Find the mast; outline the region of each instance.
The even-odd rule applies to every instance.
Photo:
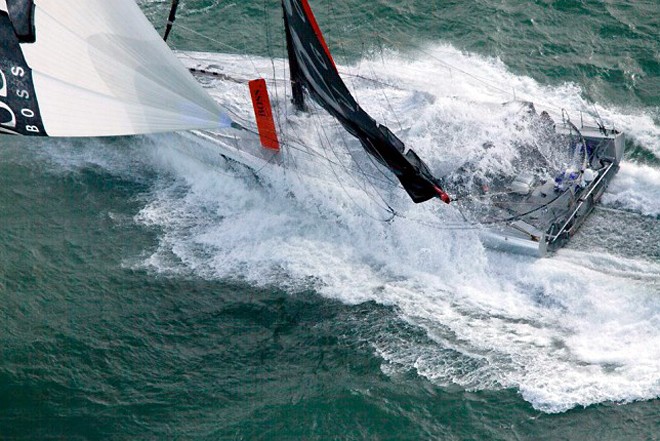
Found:
[[[290,28],[289,28],[287,16],[283,0],[282,5],[284,16],[287,49],[289,64],[291,88],[292,90],[292,102],[297,111],[306,111],[307,109],[304,100],[302,77],[297,59],[294,52]]]
[[[176,19],[176,14],[179,3],[179,0],[172,0],[172,3],[169,16],[168,19],[166,29],[163,38],[164,41],[167,41],[168,38],[173,26],[174,22]]]

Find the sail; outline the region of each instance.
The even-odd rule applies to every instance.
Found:
[[[404,143],[393,134],[387,127],[380,125],[360,107],[340,77],[327,45],[324,40],[307,0],[282,0],[294,91],[296,86],[302,84],[316,101],[338,120],[351,134],[359,139],[365,150],[395,174],[414,202],[419,203],[437,196],[448,203],[450,198],[441,188],[439,181],[431,173],[426,165],[413,150],[406,150]],[[294,95],[294,102],[300,109],[301,98]]]
[[[139,134],[180,130],[227,127],[232,123],[225,113],[199,85],[162,40],[133,0],[0,0],[0,133],[48,136],[102,136]]]

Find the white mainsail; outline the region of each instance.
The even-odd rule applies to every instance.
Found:
[[[223,128],[231,124],[230,118],[200,86],[165,44],[133,0],[0,0],[0,99],[0,132],[21,134],[75,137],[82,136],[113,136],[195,129]],[[16,29],[16,19],[8,5],[15,8],[34,8],[35,43],[19,42]]]

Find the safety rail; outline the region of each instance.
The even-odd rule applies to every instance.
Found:
[[[592,188],[584,195],[580,196],[578,205],[572,212],[563,225],[556,234],[552,235],[548,235],[548,243],[554,243],[565,231],[568,225],[573,221],[584,204],[588,199],[600,185],[603,180],[611,171],[615,164],[614,162],[610,162],[606,167],[605,171],[601,173],[599,177],[592,186]]]

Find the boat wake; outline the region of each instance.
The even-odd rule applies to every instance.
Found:
[[[345,169],[325,165],[315,173],[296,173],[297,168],[263,169],[257,178],[246,169],[218,159],[216,164],[187,153],[196,149],[186,138],[169,135],[149,138],[129,152],[159,170],[157,181],[135,221],[160,230],[159,249],[136,265],[164,274],[194,274],[204,278],[241,280],[258,286],[275,286],[285,290],[313,289],[322,295],[351,304],[372,301],[389,306],[404,319],[425,332],[426,338],[398,334],[384,325],[379,335],[363,335],[383,360],[382,370],[390,375],[411,370],[439,385],[457,384],[471,390],[514,388],[539,411],[558,412],[602,402],[652,399],[660,396],[660,262],[657,255],[606,252],[582,230],[578,247],[561,250],[551,258],[539,260],[485,250],[473,228],[460,228],[461,213],[438,204],[415,205],[399,201],[396,208],[402,215],[392,219],[376,198],[372,187],[344,185]],[[389,53],[385,62],[366,60],[345,68],[349,86],[371,114],[386,122],[439,173],[450,173],[484,152],[483,143],[496,140],[479,164],[506,172],[519,152],[512,147],[526,132],[508,130],[516,123],[501,124],[511,116],[495,104],[506,100],[513,87],[519,99],[525,97],[553,108],[594,108],[581,100],[576,85],[549,87],[509,72],[499,61],[466,54],[445,46],[427,49],[435,56],[421,59]],[[604,198],[606,206],[641,214],[647,227],[656,232],[660,207],[660,171],[656,167],[625,162]],[[632,115],[615,108],[595,105],[602,117],[616,122],[635,142],[660,155],[660,130],[645,113]],[[290,114],[297,141],[323,152],[323,143],[341,131],[320,113],[309,117]],[[254,73],[242,56],[185,54],[190,63],[211,63],[229,77],[250,78]],[[243,83],[217,81],[215,95],[231,112],[248,120],[249,94]],[[274,106],[284,113],[289,105],[282,80],[275,83]],[[101,166],[119,174],[132,164],[106,160]],[[256,68],[272,76],[270,60],[255,59]],[[491,85],[460,74],[462,70],[480,73]],[[289,159],[304,168],[303,153]],[[308,127],[322,123],[325,137]],[[361,79],[363,75],[377,76],[379,83]],[[607,215],[599,218],[607,231]]]
[[[160,153],[180,177],[171,186],[158,191],[136,220],[162,229],[160,249],[140,265],[168,274],[191,273],[207,278],[243,280],[251,284],[290,290],[313,289],[323,295],[350,304],[373,301],[394,307],[401,317],[426,331],[426,340],[381,328],[379,335],[363,335],[383,360],[382,370],[389,374],[413,370],[438,385],[456,384],[472,390],[515,388],[536,408],[549,413],[601,402],[650,399],[660,396],[658,377],[660,370],[660,262],[641,258],[626,258],[597,251],[564,249],[551,258],[538,260],[484,250],[475,231],[448,231],[418,223],[413,219],[397,219],[387,224],[355,210],[339,188],[324,189],[323,195],[294,197],[275,187],[265,187],[238,171],[225,168],[221,174],[166,147]],[[286,190],[296,192],[295,185]]]
[[[650,166],[631,163],[623,163],[617,177],[612,183],[603,198],[603,202],[606,206],[623,209],[629,211],[639,213],[645,216],[653,217],[660,221],[660,170]]]

